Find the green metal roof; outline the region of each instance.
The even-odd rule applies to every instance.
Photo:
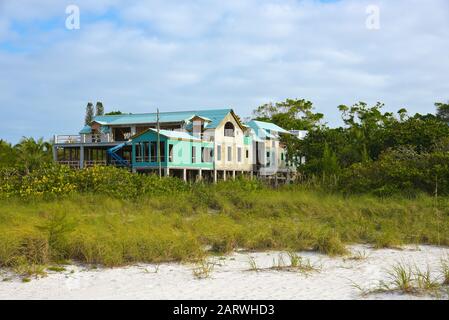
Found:
[[[207,128],[216,128],[225,117],[227,115],[233,110],[231,109],[217,109],[215,110],[197,110],[191,111],[169,112],[160,112],[159,116],[160,118],[160,123],[172,123],[188,121],[195,115],[210,120],[207,124]],[[125,114],[117,115],[97,116],[92,120],[102,125],[123,125],[140,124],[157,123],[157,113],[144,113],[142,114]]]

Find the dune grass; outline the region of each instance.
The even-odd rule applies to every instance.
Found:
[[[386,270],[387,279],[386,281],[382,280],[373,288],[366,289],[354,283],[353,286],[360,291],[363,296],[367,296],[372,294],[385,293],[394,293],[407,295],[422,296],[426,295],[437,298],[447,298],[448,289],[444,274],[445,262],[441,261],[442,274],[439,275],[432,272],[429,265],[425,269],[421,269],[415,265],[403,262],[399,262],[394,265],[388,270]]]
[[[394,198],[383,199],[367,196],[348,197],[314,192],[287,187],[276,190],[265,188],[239,189],[236,184],[230,183],[221,186],[199,187],[192,191],[163,196],[146,196],[135,199],[122,200],[102,195],[76,194],[58,199],[18,199],[12,198],[0,200],[0,267],[11,268],[28,277],[32,270],[43,271],[37,266],[61,264],[65,261],[74,261],[96,265],[117,266],[138,262],[158,263],[168,261],[199,261],[207,255],[206,248],[215,253],[223,254],[238,248],[253,250],[284,250],[289,251],[314,250],[331,255],[343,255],[347,253],[344,245],[352,243],[368,243],[379,247],[391,247],[407,244],[424,244],[449,245],[449,199],[441,198],[436,203],[433,197],[423,196],[414,199]]]

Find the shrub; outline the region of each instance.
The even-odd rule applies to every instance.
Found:
[[[383,154],[379,160],[374,162],[360,163],[353,165],[342,174],[339,181],[339,189],[346,193],[370,193],[379,196],[391,196],[395,194],[402,194],[408,196],[415,196],[422,192],[433,194],[437,191],[441,195],[449,195],[449,152],[418,153],[409,148],[401,148],[396,150],[391,150]]]
[[[88,168],[81,170],[74,170],[66,166],[54,164],[48,164],[34,170],[28,174],[24,174],[15,169],[0,169],[0,196],[5,197],[18,196],[30,198],[37,197],[43,197],[66,196],[76,192],[90,193],[124,199],[135,198],[145,195],[149,195],[156,196],[171,193],[171,194],[189,191],[189,186],[179,179],[167,177],[161,179],[154,175],[133,174],[129,170],[120,168],[99,166]]]

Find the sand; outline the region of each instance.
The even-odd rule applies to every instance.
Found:
[[[0,279],[8,279],[0,283],[0,299],[263,299],[376,299],[433,299],[429,296],[412,296],[393,293],[386,293],[364,296],[353,284],[366,288],[374,287],[379,281],[388,279],[387,272],[394,264],[401,262],[415,265],[424,269],[429,266],[434,277],[439,277],[440,259],[449,254],[449,248],[429,246],[407,247],[400,249],[383,249],[375,250],[367,246],[358,245],[349,247],[353,253],[361,252],[366,258],[358,261],[340,257],[334,258],[311,252],[299,252],[301,256],[310,260],[313,265],[320,267],[321,271],[304,274],[296,272],[265,270],[257,272],[250,271],[249,256],[253,258],[259,268],[270,268],[278,260],[279,252],[248,252],[240,251],[221,258],[215,257],[210,259],[214,266],[209,278],[197,279],[193,274],[194,266],[189,264],[167,263],[158,265],[144,264],[110,269],[106,268],[90,269],[84,266],[74,265],[66,266],[66,272],[48,272],[48,276],[24,283],[17,277],[4,270],[0,272]]]

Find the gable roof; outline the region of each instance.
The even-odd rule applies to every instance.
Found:
[[[87,125],[83,127],[79,133],[80,134],[88,134],[92,133],[92,129],[91,126]]]
[[[253,139],[260,142],[263,141],[268,138],[270,139],[274,139],[277,137],[276,136],[272,134],[275,133],[290,134],[290,132],[272,123],[259,121],[255,120],[249,121],[246,125],[251,128],[251,134],[253,135]]]
[[[188,122],[193,116],[198,116],[211,121],[207,123],[207,128],[216,128],[226,116],[228,114],[233,111],[230,109],[217,109],[213,110],[198,110],[190,111],[168,112],[159,112],[160,123],[167,123]],[[143,113],[141,114],[129,114],[113,115],[97,116],[93,118],[93,121],[103,125],[122,125],[157,123],[157,113]]]
[[[193,136],[186,132],[177,131],[165,130],[160,129],[159,131],[160,135],[171,139],[177,139],[193,141],[200,141],[202,140],[198,138],[194,136]],[[134,135],[131,139],[132,140],[149,132],[151,132],[157,134],[157,129],[150,128],[138,134]]]
[[[256,131],[258,131],[255,129],[261,129],[268,130],[267,134],[271,131],[274,131],[279,133],[290,134],[290,132],[280,127],[273,123],[266,122],[254,120],[251,121],[246,124]]]

